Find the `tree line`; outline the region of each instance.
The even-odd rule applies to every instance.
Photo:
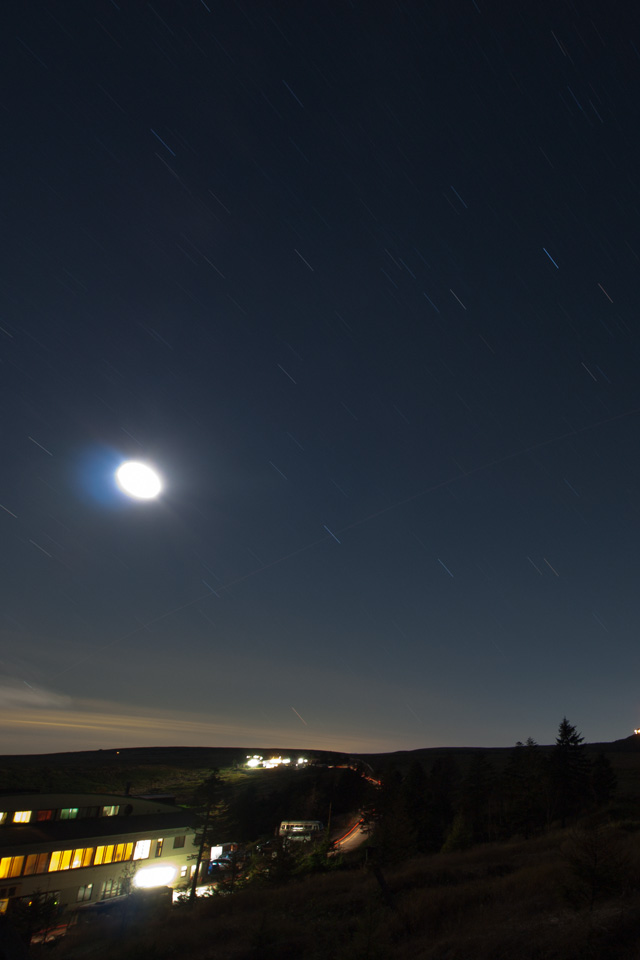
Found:
[[[608,759],[602,753],[591,761],[584,748],[582,735],[563,717],[554,746],[546,751],[531,738],[516,744],[502,770],[497,770],[484,753],[477,754],[463,774],[451,753],[438,758],[429,771],[416,759],[404,775],[390,768],[382,774],[381,785],[365,807],[364,817],[372,835],[372,841],[385,859],[396,859],[413,852],[425,853],[463,849],[475,843],[507,839],[517,836],[528,838],[555,824],[564,827],[588,811],[605,808],[615,792],[616,777]]]

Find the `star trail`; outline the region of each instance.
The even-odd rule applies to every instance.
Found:
[[[308,747],[359,751],[551,741],[564,714],[592,741],[626,737],[639,723],[637,574],[640,537],[640,381],[638,370],[640,16],[631,4],[612,13],[598,4],[388,3],[175,2],[58,4],[37,0],[8,11],[3,34],[3,241],[0,342],[2,408],[0,708],[3,753],[157,744]],[[152,465],[163,480],[158,496],[135,500],[118,488],[115,471],[126,461]]]

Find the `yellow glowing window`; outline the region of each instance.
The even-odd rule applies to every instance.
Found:
[[[133,860],[147,859],[150,855],[151,839],[146,840],[140,840],[136,842],[133,854]]]
[[[120,861],[131,859],[133,848],[133,843],[120,843],[116,845],[113,860],[117,862]]]
[[[111,805],[107,806],[102,806],[102,816],[117,816],[120,808],[119,805]]]
[[[71,869],[81,868],[90,865],[92,860],[93,848],[78,848],[73,851],[70,865]]]
[[[7,817],[7,812],[0,812],[0,824],[4,822]]]
[[[106,846],[97,846],[94,865],[104,864],[113,862],[114,856],[114,845],[110,845]]]
[[[19,856],[15,857],[5,857],[0,860],[0,878],[15,877],[21,874],[24,861],[24,856]]]
[[[13,817],[13,823],[28,823],[31,819],[32,811],[15,811]]]
[[[51,854],[51,860],[49,866],[49,872],[52,872],[66,870],[70,868],[73,850],[67,850],[65,851],[57,851]]]
[[[9,899],[4,899],[0,900],[0,915],[5,914],[9,903]]]

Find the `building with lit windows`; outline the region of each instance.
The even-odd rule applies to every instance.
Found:
[[[55,896],[62,911],[86,909],[124,895],[132,887],[168,886],[176,889],[187,888],[194,869],[194,819],[190,812],[171,804],[149,798],[103,794],[16,794],[0,796],[0,913],[11,911],[11,901],[36,895]]]

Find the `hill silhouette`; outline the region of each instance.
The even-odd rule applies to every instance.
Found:
[[[188,783],[200,771],[214,769],[243,769],[247,756],[255,753],[265,756],[307,756],[312,763],[338,766],[361,760],[379,773],[390,767],[404,773],[416,760],[428,768],[437,760],[447,756],[453,757],[463,773],[477,757],[484,756],[499,771],[507,762],[513,747],[434,747],[379,753],[356,753],[349,755],[337,752],[257,745],[256,748],[168,746],[129,748],[44,754],[0,756],[0,792],[59,790],[87,790],[121,792],[157,792],[163,787],[175,790]],[[634,761],[640,751],[640,735],[632,734],[611,742],[584,743],[584,750],[591,759],[601,753],[609,759],[618,779],[619,793],[640,793],[640,766]],[[553,744],[539,746],[540,752],[547,753],[553,749]]]

